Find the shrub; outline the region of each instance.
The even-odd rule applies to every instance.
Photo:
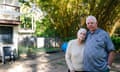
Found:
[[[116,51],[120,51],[120,37],[118,37],[112,36],[111,38],[115,46]]]

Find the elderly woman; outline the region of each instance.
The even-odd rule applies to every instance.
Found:
[[[84,42],[86,35],[86,31],[87,33],[86,29],[82,28],[81,27],[77,33],[77,39],[76,39],[69,41],[66,52],[65,57],[65,59],[69,69],[68,72],[79,72],[83,71],[83,53],[85,45],[84,46]]]

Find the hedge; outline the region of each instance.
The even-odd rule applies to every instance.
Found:
[[[120,37],[118,37],[112,36],[111,38],[115,46],[116,51],[119,51],[120,53]]]

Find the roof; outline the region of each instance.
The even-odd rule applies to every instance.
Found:
[[[0,24],[13,25],[17,25],[21,24],[21,21],[16,20],[12,20],[0,19]]]

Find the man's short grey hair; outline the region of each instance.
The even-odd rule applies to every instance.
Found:
[[[97,20],[95,16],[90,15],[90,17],[89,15],[86,19],[86,24],[88,24],[89,20],[93,20],[93,22],[97,22]]]
[[[79,36],[81,32],[85,32],[86,34],[87,30],[84,28],[80,28],[77,33],[78,37]]]

